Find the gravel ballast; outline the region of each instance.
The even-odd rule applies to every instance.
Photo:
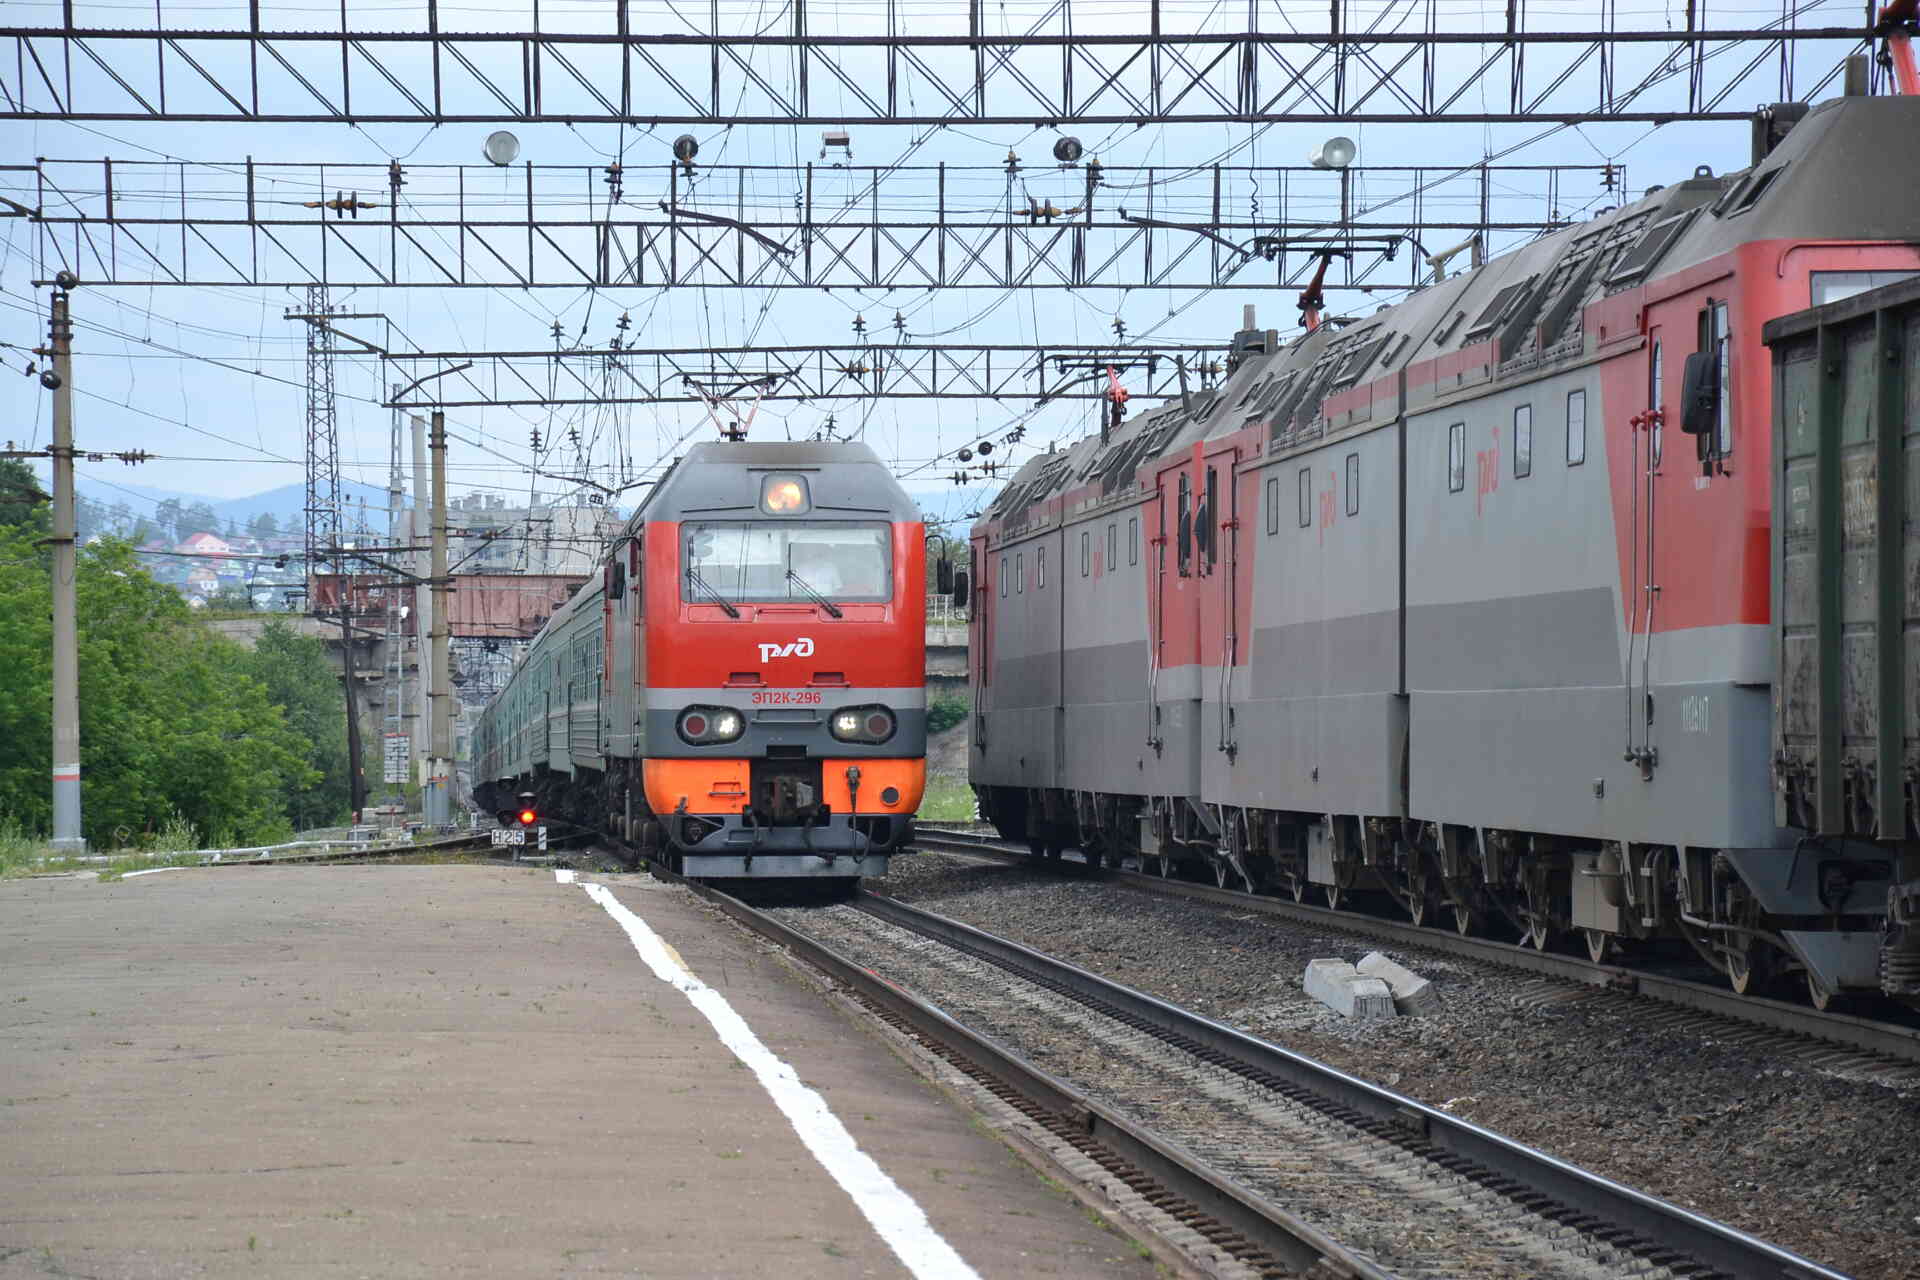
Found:
[[[1920,1088],[1895,1088],[1778,1061],[1761,1048],[1728,1043],[1690,1026],[1652,1026],[1615,1006],[1535,1003],[1538,981],[1514,971],[1443,955],[1388,949],[1388,955],[1433,981],[1441,997],[1437,1014],[1351,1023],[1303,993],[1300,976],[1313,958],[1359,959],[1369,947],[1356,939],[1273,917],[930,853],[895,858],[889,876],[868,886],[1052,954],[1456,1114],[1609,1177],[1728,1223],[1866,1280],[1920,1275]]]

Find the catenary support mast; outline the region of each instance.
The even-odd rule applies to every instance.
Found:
[[[64,273],[51,301],[50,346],[53,379],[52,448],[53,501],[50,540],[52,556],[53,814],[52,845],[56,852],[83,852],[78,684],[76,503],[74,473],[73,401],[69,296],[75,282]]]

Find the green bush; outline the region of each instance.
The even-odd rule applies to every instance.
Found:
[[[929,704],[927,728],[929,733],[943,732],[963,722],[971,712],[970,703],[964,696],[944,694],[935,697]]]

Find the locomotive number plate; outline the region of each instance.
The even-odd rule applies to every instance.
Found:
[[[761,690],[754,693],[752,699],[753,705],[787,706],[818,705],[822,703],[822,693],[817,690]]]
[[[518,829],[499,829],[491,832],[491,845],[496,846],[524,846],[526,842],[526,831]]]

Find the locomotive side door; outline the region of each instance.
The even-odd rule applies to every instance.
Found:
[[[1159,796],[1188,797],[1198,796],[1201,731],[1200,606],[1206,583],[1198,575],[1200,560],[1195,531],[1202,496],[1196,483],[1196,457],[1189,457],[1176,466],[1164,468],[1156,475],[1157,536],[1153,540],[1154,559],[1151,568],[1152,643],[1149,648],[1149,704],[1146,766],[1148,789]]]

